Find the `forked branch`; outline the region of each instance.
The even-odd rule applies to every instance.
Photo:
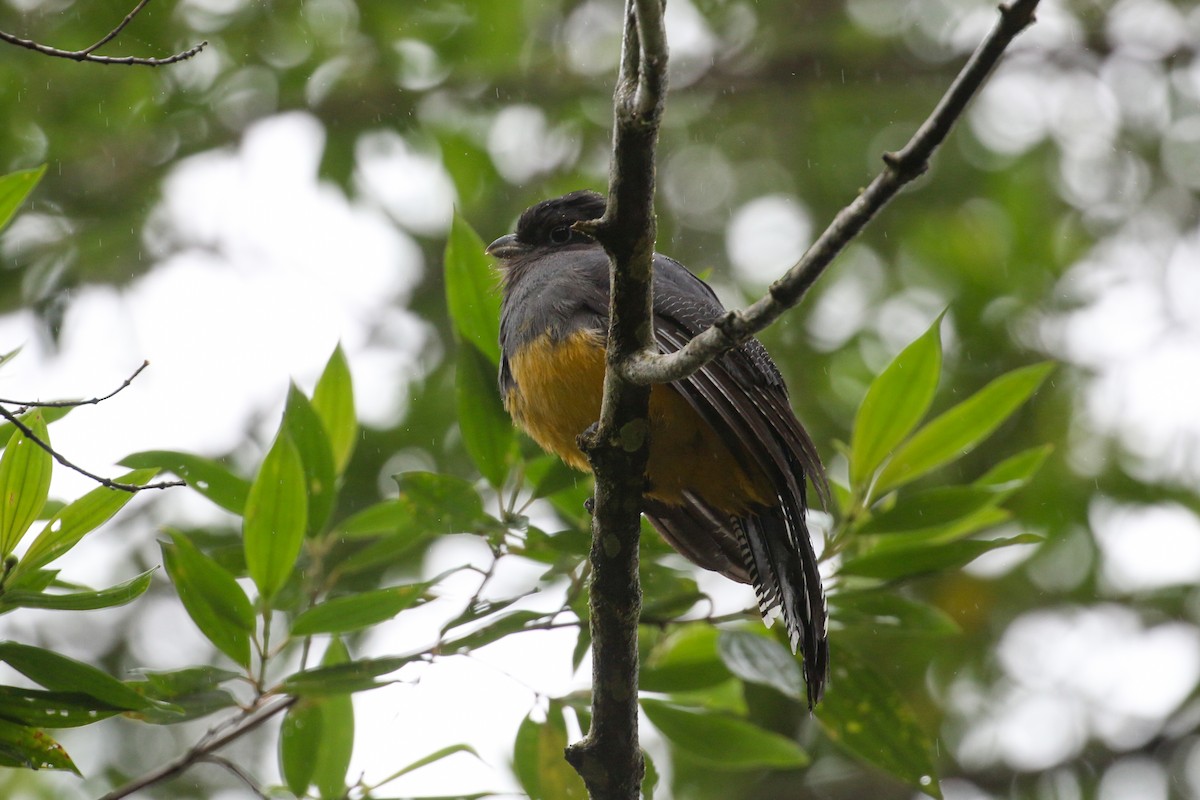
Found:
[[[0,30],[0,40],[44,55],[77,61],[111,65],[128,65],[158,67],[180,62],[192,58],[207,46],[208,42],[204,41],[185,50],[163,58],[125,56],[119,57],[98,55],[94,52],[117,37],[148,4],[150,0],[140,0],[136,6],[110,31],[89,47],[78,50],[66,50],[46,45],[5,32]]]

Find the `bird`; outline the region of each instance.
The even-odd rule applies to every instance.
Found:
[[[806,477],[825,498],[828,488],[816,446],[791,409],[783,376],[759,340],[752,339],[722,354],[686,379],[652,386],[649,403],[650,439],[643,512],[665,541],[694,564],[754,588],[760,612],[768,625],[781,615],[793,652],[801,655],[810,711],[822,697],[829,673],[828,614],[818,563],[807,526]],[[499,237],[485,249],[496,261],[501,277],[499,390],[503,404],[515,423],[541,447],[582,472],[591,470],[576,438],[600,418],[610,297],[609,259],[601,244],[573,224],[603,217],[606,197],[586,189],[536,203],[521,214],[515,232]],[[711,288],[678,261],[655,252],[652,277],[654,337],[660,352],[676,352],[727,312]]]

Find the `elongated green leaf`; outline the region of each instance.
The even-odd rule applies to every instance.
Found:
[[[67,771],[80,774],[70,757],[60,744],[41,730],[0,720],[0,766],[16,767],[37,770],[45,769]]]
[[[154,702],[144,697],[122,682],[91,666],[47,650],[9,641],[0,642],[0,661],[8,663],[11,667],[40,685],[53,691],[82,693],[119,709],[138,710],[152,706]]]
[[[776,733],[762,729],[745,720],[709,712],[684,708],[656,700],[643,698],[640,704],[652,724],[675,746],[714,769],[742,770],[768,767],[786,769],[806,766],[810,759],[797,743]]]
[[[36,186],[46,171],[46,164],[38,167],[19,171],[0,176],[0,231],[6,226],[13,216],[18,208],[28,195]]]
[[[456,332],[461,339],[474,345],[495,367],[499,365],[500,356],[498,340],[500,308],[499,279],[484,252],[486,246],[467,221],[456,212],[452,224],[445,252],[445,273],[448,307]]]
[[[466,652],[477,649],[512,634],[527,630],[536,622],[544,621],[548,615],[541,612],[519,610],[500,615],[482,627],[462,637],[449,642],[444,645],[445,652]]]
[[[456,400],[458,421],[465,447],[479,471],[493,487],[500,489],[508,473],[509,461],[515,439],[514,429],[501,403],[496,384],[495,368],[472,344],[463,342],[459,347],[456,374]]]
[[[455,477],[425,472],[407,472],[395,476],[401,492],[399,497],[367,508],[337,526],[338,532],[349,538],[380,537],[376,542],[339,563],[338,570],[348,574],[371,569],[379,569],[401,560],[435,536],[446,533],[479,532],[502,529],[500,523],[485,512],[479,494],[470,483]]]
[[[412,529],[425,529],[439,534],[469,532],[494,523],[493,519],[485,513],[480,495],[469,481],[449,475],[419,471],[399,473],[395,478],[400,490],[400,497],[373,505],[347,519],[337,526],[339,532],[351,538],[395,533]]]
[[[587,792],[579,776],[562,756],[567,743],[567,734],[562,704],[551,700],[545,721],[537,722],[530,715],[520,724],[514,746],[514,771],[525,792],[531,800],[555,800],[587,797]]]
[[[20,724],[49,728],[61,728],[85,726],[120,713],[121,709],[80,693],[67,691],[63,692],[0,686],[0,719]]]
[[[944,315],[939,315],[927,331],[906,347],[872,382],[857,412],[850,444],[850,478],[853,488],[863,487],[879,465],[917,424],[927,411],[933,398],[941,370],[942,354],[939,329]]]
[[[250,489],[246,504],[243,531],[247,570],[262,596],[269,600],[286,582],[294,567],[302,546],[307,522],[307,502],[303,465],[296,447],[286,430],[282,429],[268,452]]]
[[[952,486],[938,487],[903,497],[891,508],[872,517],[857,530],[861,534],[902,533],[945,526],[974,514],[984,508],[995,504],[1006,496],[994,488],[986,486]]]
[[[141,711],[142,719],[152,724],[171,724],[201,718],[218,711],[238,706],[237,701],[227,690],[220,688],[220,684],[243,677],[234,672],[209,666],[204,666],[164,672],[143,672],[144,682],[135,685],[145,696],[169,703],[178,711],[169,715],[154,711]]]
[[[237,680],[245,676],[236,672],[211,666],[200,666],[168,671],[145,671],[140,673],[148,685],[147,693],[159,699],[174,699],[198,692],[208,691],[226,682]]]
[[[332,511],[336,493],[336,477],[333,453],[325,425],[303,393],[294,384],[289,387],[284,416],[284,428],[295,445],[303,467],[308,497],[307,520],[307,535],[312,536],[321,533]]]
[[[1008,492],[1025,486],[1040,469],[1054,448],[1051,444],[1032,448],[1006,459],[989,470],[986,474],[975,481],[975,486],[985,486]]]
[[[63,418],[74,409],[68,405],[67,407],[45,407],[38,410],[47,425],[48,425]],[[0,425],[0,444],[7,443],[18,429],[10,422],[5,422]],[[23,421],[28,425],[28,420]]]
[[[335,470],[339,476],[344,472],[352,454],[358,435],[358,426],[355,408],[352,379],[343,349],[339,343],[331,356],[313,392],[312,405],[324,424],[333,455]]]
[[[92,610],[122,605],[131,602],[147,590],[151,580],[153,569],[142,573],[134,578],[103,590],[70,592],[57,594],[16,590],[8,592],[0,597],[0,607],[20,607],[62,610]]]
[[[1006,546],[1040,543],[1042,538],[1033,534],[1021,534],[1013,537],[990,540],[964,540],[931,545],[923,544],[907,547],[899,546],[873,551],[845,562],[841,569],[842,574],[857,575],[885,580],[892,580],[959,568],[964,566],[985,553]]]
[[[278,752],[280,771],[289,790],[297,797],[304,797],[313,779],[322,742],[322,708],[320,700],[302,699],[287,710],[280,728]]]
[[[189,486],[220,507],[232,513],[241,515],[244,511],[251,482],[232,473],[221,464],[213,460],[190,454],[176,451],[157,450],[134,453],[119,462],[122,466],[133,468],[158,468],[175,474],[187,482]]]
[[[378,787],[423,767],[459,753],[467,753],[480,759],[478,752],[471,746],[464,744],[454,744],[440,749],[407,765],[376,784]]]
[[[46,565],[70,550],[88,533],[102,525],[134,497],[134,493],[100,486],[59,510],[49,521],[31,544],[15,571],[15,576]],[[141,486],[150,482],[158,473],[157,467],[129,472],[119,477],[118,482]]]
[[[872,636],[891,634],[902,636],[926,636],[945,637],[962,633],[959,625],[945,612],[931,605],[903,597],[892,591],[871,590],[837,592],[829,597],[831,616],[847,629],[858,627],[863,628]]]
[[[251,659],[250,640],[255,628],[255,616],[249,600],[235,578],[215,561],[201,551],[184,535],[171,532],[172,543],[161,542],[164,565],[186,610],[199,629],[217,648],[243,667],[249,668]]]
[[[687,625],[671,633],[654,647],[640,670],[639,685],[643,690],[655,692],[672,692],[691,691],[712,686],[730,679],[731,673],[723,662],[718,650],[718,631],[710,625]]]
[[[353,751],[355,723],[352,697],[348,695],[335,695],[321,699],[322,709],[322,744],[318,751],[313,781],[322,798],[341,798],[345,794],[347,773]],[[322,658],[322,666],[329,667],[350,662],[349,654],[341,639],[334,637]]]
[[[883,492],[911,481],[966,454],[989,435],[1035,392],[1053,368],[1054,364],[1047,362],[1015,370],[997,378],[964,402],[950,409],[920,429],[900,447],[881,472],[877,481],[877,492]]]
[[[377,682],[376,678],[395,671],[415,660],[416,656],[399,656],[371,659],[363,659],[344,664],[307,670],[295,673],[284,680],[280,687],[282,692],[298,696],[315,697],[364,691],[384,686],[391,682]]]
[[[339,633],[353,631],[390,619],[419,601],[428,587],[425,583],[410,585],[372,591],[325,601],[301,613],[292,623],[291,632],[293,636],[306,636],[319,633]]]
[[[881,675],[849,649],[841,648],[833,665],[829,688],[821,704],[816,707],[815,714],[829,738],[863,761],[878,767],[924,793],[940,799],[941,794],[933,759],[934,741],[917,723],[916,717],[899,694]]]
[[[718,642],[718,650],[722,660],[731,673],[742,680],[768,686],[789,697],[799,700],[805,700],[806,696],[799,663],[787,649],[775,639],[768,636],[743,631],[727,630],[721,632]]]
[[[279,743],[279,754],[281,771],[290,790],[301,797],[310,785],[315,785],[322,798],[339,798],[344,795],[346,773],[352,753],[354,734],[354,718],[352,701],[348,694],[315,698],[305,698],[289,709],[283,722]],[[328,667],[346,663],[349,656],[344,644],[335,637],[322,659],[322,665]]]
[[[47,499],[52,471],[52,458],[48,452],[18,430],[13,433],[0,457],[0,558],[8,556],[40,513]],[[46,423],[40,410],[27,415],[22,421],[40,441],[49,444]]]

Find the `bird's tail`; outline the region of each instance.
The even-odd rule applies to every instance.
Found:
[[[781,615],[793,650],[802,654],[810,710],[821,699],[828,676],[829,656],[827,633],[827,610],[817,562],[805,521],[803,508],[787,503],[779,507],[754,509],[749,515],[732,518],[733,526],[739,531],[744,560],[757,596],[760,611],[768,624],[777,608]]]

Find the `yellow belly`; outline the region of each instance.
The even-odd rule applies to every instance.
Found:
[[[599,419],[605,363],[601,336],[593,332],[580,332],[557,344],[542,336],[510,356],[509,365],[517,385],[503,400],[513,420],[545,450],[554,453],[575,469],[590,471],[588,462],[576,443],[576,437]],[[772,505],[770,484],[758,470],[749,471],[673,385],[655,385],[650,393],[650,450],[648,468],[648,496],[669,504],[681,504],[683,492],[688,490],[722,512],[744,512],[751,503]]]

